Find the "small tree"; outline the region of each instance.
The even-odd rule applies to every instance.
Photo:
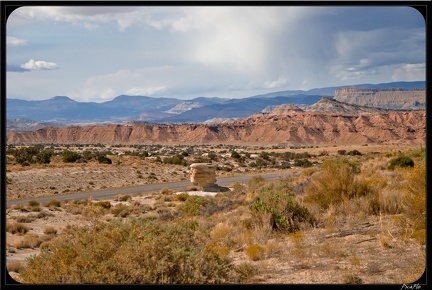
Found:
[[[390,162],[389,167],[387,167],[391,170],[394,170],[396,166],[403,167],[414,167],[414,163],[413,159],[407,156],[399,156],[399,157],[391,159]]]
[[[82,157],[81,156],[79,153],[72,151],[68,150],[64,150],[62,156],[63,154],[63,162],[70,163],[75,162]]]
[[[101,164],[112,164],[112,160],[106,156],[105,155],[102,155],[98,156],[98,162]]]
[[[232,151],[231,156],[232,158],[236,159],[240,159],[241,157],[241,156],[238,152],[234,151]]]

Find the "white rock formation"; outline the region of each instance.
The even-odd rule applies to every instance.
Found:
[[[217,166],[216,164],[208,163],[194,163],[190,165],[191,171],[190,176],[190,180],[193,184],[194,185],[200,186],[204,188],[214,187],[215,186],[216,178],[216,172]]]

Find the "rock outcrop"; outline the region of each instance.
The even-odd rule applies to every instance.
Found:
[[[386,109],[399,110],[426,110],[426,89],[370,89],[348,88],[344,88],[342,89],[336,89],[335,92],[334,99],[338,101],[357,105],[373,107],[378,107]]]
[[[210,163],[194,163],[190,165],[191,172],[190,175],[190,180],[193,184],[204,188],[208,188],[214,186],[215,186],[216,178],[216,173],[217,165]]]

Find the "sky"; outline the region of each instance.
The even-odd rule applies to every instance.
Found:
[[[373,84],[397,81],[417,81],[426,79],[426,30],[424,18],[416,9],[403,6],[344,6],[240,6],[114,6],[110,7],[90,6],[28,6],[17,9],[7,18],[6,33],[6,86],[7,98],[27,100],[45,100],[57,96],[67,96],[76,101],[85,102],[106,102],[122,94],[173,98],[189,100],[198,97],[241,98],[278,91],[297,90],[368,83]]]

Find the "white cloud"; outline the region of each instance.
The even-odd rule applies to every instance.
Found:
[[[259,73],[266,73],[273,64],[272,60],[273,40],[281,31],[281,26],[285,32],[285,37],[289,38],[289,30],[294,28],[289,25],[302,15],[301,11],[293,7],[286,7],[280,11],[273,7],[205,7],[200,9],[194,9],[184,18],[179,22],[173,24],[174,28],[193,31],[195,36],[191,40],[190,58],[194,61],[220,69],[227,69],[251,75]]]
[[[281,76],[278,79],[270,82],[270,81],[265,82],[264,87],[270,89],[279,87],[287,83],[285,77]]]
[[[52,62],[41,61],[41,60],[36,61],[32,59],[31,58],[28,62],[20,66],[21,68],[29,70],[50,70],[57,69],[58,67],[58,65],[56,63]]]
[[[22,46],[27,44],[26,40],[17,38],[12,36],[7,36],[7,37],[6,41],[7,45],[14,46]]]
[[[20,19],[21,22],[26,21],[45,21],[68,22],[76,25],[80,25],[87,29],[93,29],[102,24],[111,22],[117,24],[120,31],[123,31],[127,28],[138,25],[147,25],[157,29],[161,29],[171,25],[174,19],[166,18],[167,14],[170,15],[172,11],[176,11],[176,9],[170,8],[162,8],[163,13],[160,13],[161,9],[157,7],[111,6],[98,6],[68,7],[42,6],[36,7],[29,6],[22,7],[14,11],[15,16]]]

